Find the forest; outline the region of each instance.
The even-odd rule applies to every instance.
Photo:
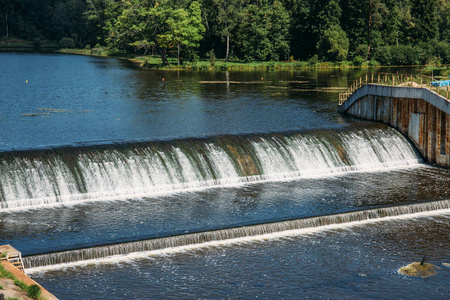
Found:
[[[357,65],[366,62],[387,65],[448,64],[450,59],[450,0],[203,0],[0,0],[0,36],[3,44],[13,40],[29,41],[37,46],[52,41],[65,48],[84,48],[107,47],[110,55],[159,55],[166,64],[168,57],[175,57],[178,63],[213,56],[229,61],[251,62],[256,61],[350,61]]]

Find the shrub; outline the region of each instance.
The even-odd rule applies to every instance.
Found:
[[[22,289],[23,291],[27,291],[28,286],[22,281],[17,279],[17,278],[14,277],[13,280],[15,285]]]
[[[319,63],[319,59],[317,54],[316,54],[308,60],[308,65],[309,63],[310,67],[314,67]]]
[[[449,64],[450,62],[450,44],[445,42],[439,42],[436,46],[436,54],[442,61],[442,63],[447,64]]]
[[[40,38],[34,38],[33,41],[33,46],[36,48],[40,48],[41,44],[41,42]]]
[[[71,38],[62,38],[59,43],[59,46],[62,48],[73,48],[75,47],[75,43],[73,39]]]
[[[372,59],[379,62],[382,65],[391,65],[392,63],[392,61],[391,50],[389,46],[381,46],[383,47],[378,47],[374,53]]]
[[[318,44],[317,47],[320,55],[324,57],[330,61],[342,61],[347,59],[348,52],[349,46],[349,41],[345,32],[340,26],[334,25],[324,31],[323,35]]]
[[[34,299],[39,299],[39,298],[41,294],[41,287],[35,284],[30,286],[29,285],[27,292],[27,296]]]
[[[108,51],[108,55],[113,56],[125,56],[127,51],[123,50],[117,48],[113,48]]]
[[[410,45],[400,45],[396,46],[391,46],[392,64],[397,65],[413,65],[420,64],[421,60],[420,55],[422,51],[419,47],[415,47]]]
[[[358,55],[354,57],[352,61],[352,64],[355,66],[360,66],[364,63],[365,59]]]
[[[366,44],[361,44],[359,45],[358,45],[354,53],[354,57],[360,56],[363,60],[367,60],[368,58],[369,52],[368,45]]]
[[[266,67],[268,69],[273,69],[275,66],[275,61],[271,60],[272,61],[267,62]]]
[[[86,50],[89,51],[91,50],[91,48],[90,44],[87,44],[85,47]]]
[[[214,49],[213,49],[209,51],[208,54],[208,59],[212,67],[214,67],[216,63],[216,58],[215,54]]]

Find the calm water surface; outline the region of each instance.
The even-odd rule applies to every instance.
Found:
[[[53,54],[28,54],[0,53],[0,152],[9,153],[13,150],[31,150],[65,145],[114,144],[123,142],[192,139],[222,135],[259,135],[263,133],[314,132],[345,131],[349,128],[380,128],[387,131],[387,127],[349,119],[336,113],[338,93],[322,90],[329,87],[342,88],[366,70],[200,72],[143,70],[124,60]],[[385,222],[291,238],[205,249],[114,264],[101,264],[33,274],[47,289],[62,299],[237,298],[357,298],[390,299],[404,297],[446,299],[450,296],[448,285],[450,270],[441,264],[450,261],[450,234],[449,215]],[[449,170],[418,164],[412,167],[268,182],[214,188],[155,197],[146,197],[0,212],[0,244],[11,244],[27,255],[199,231],[321,215],[450,198]],[[396,273],[399,268],[424,256],[441,268],[437,276],[426,279],[407,278]],[[226,84],[227,80],[240,82]]]
[[[318,92],[314,90],[323,87],[345,87],[349,81],[361,71],[337,70],[318,72],[267,72],[263,71],[221,72],[143,71],[127,61],[92,57],[49,54],[26,54],[0,53],[1,80],[0,85],[0,150],[23,149],[99,141],[162,140],[230,134],[253,133],[336,127],[342,122],[335,112],[336,93]],[[228,79],[241,84],[209,83],[216,81],[225,81]]]

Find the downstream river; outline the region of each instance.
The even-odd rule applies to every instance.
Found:
[[[397,131],[383,124],[353,119],[337,113],[338,94],[368,69],[270,71],[175,71],[145,70],[126,60],[58,54],[0,53],[0,244],[10,244],[22,252],[27,273],[60,299],[240,298],[244,299],[353,298],[391,299],[396,298],[420,298],[447,299],[450,295],[450,171],[424,163],[410,142]],[[407,277],[398,273],[398,269],[424,257],[437,268],[437,275],[426,279]],[[383,69],[370,71],[414,73],[418,69]]]

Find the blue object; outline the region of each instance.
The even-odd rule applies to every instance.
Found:
[[[435,81],[431,82],[431,86],[437,87],[450,86],[450,80],[445,80],[447,81]]]

